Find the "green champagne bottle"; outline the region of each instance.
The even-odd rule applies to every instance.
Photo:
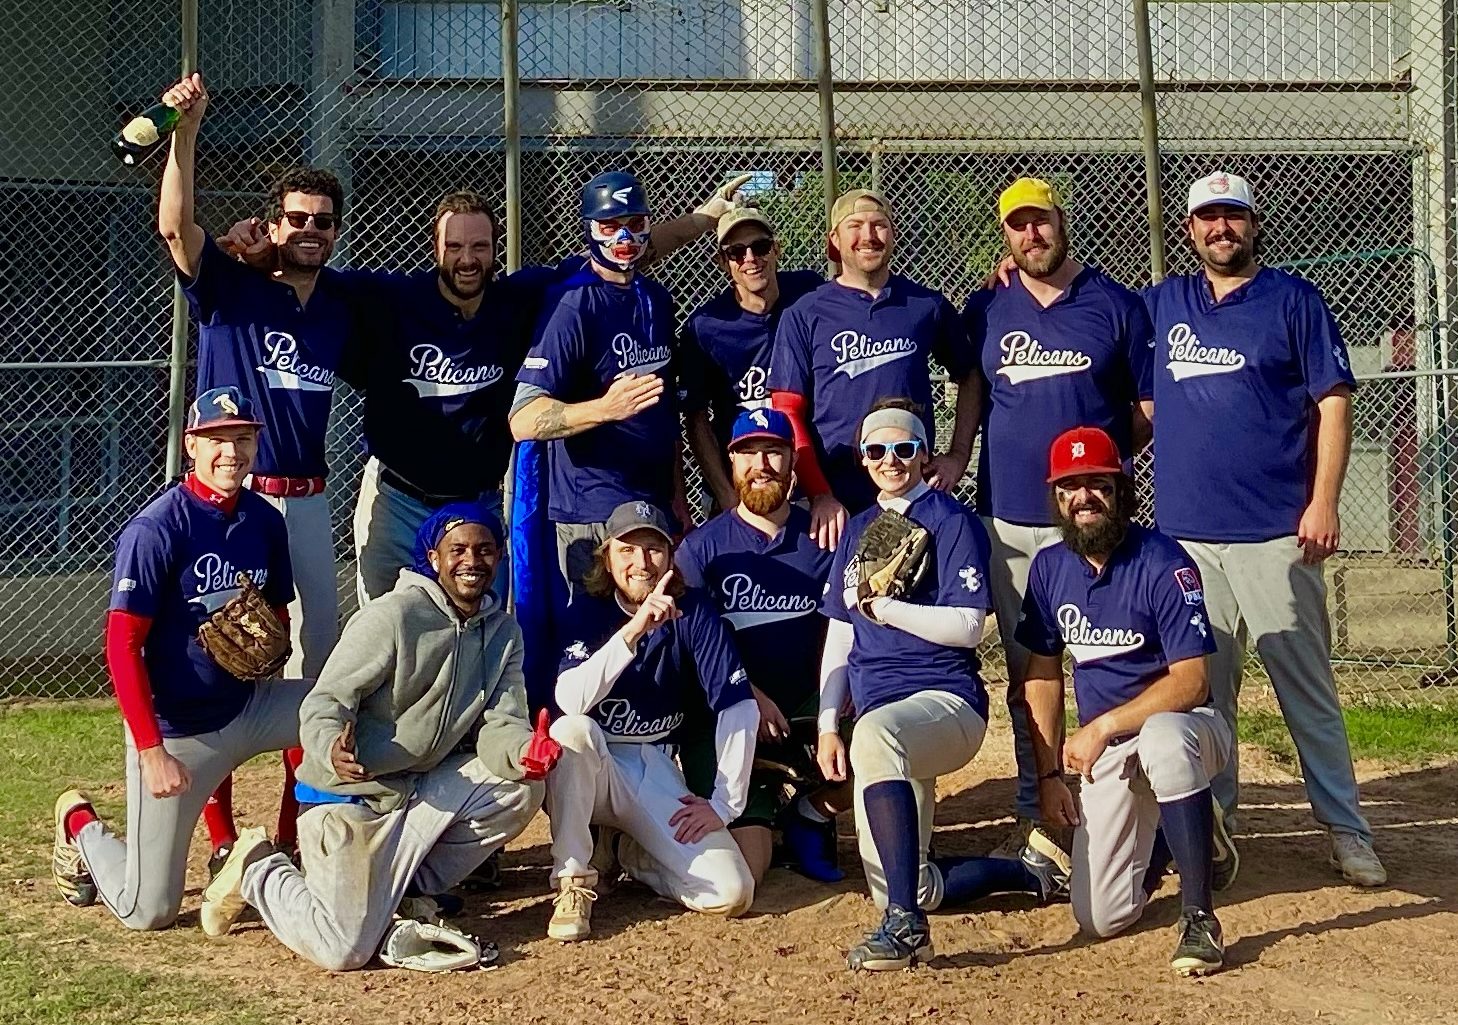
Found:
[[[118,131],[112,142],[112,153],[126,165],[135,165],[160,146],[172,132],[180,121],[181,113],[178,109],[159,102],[132,119]]]

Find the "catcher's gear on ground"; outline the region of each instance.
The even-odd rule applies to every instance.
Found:
[[[495,947],[489,944],[483,948],[475,939],[443,923],[397,918],[391,925],[380,945],[378,957],[384,965],[422,972],[445,972],[492,964],[499,955]]]
[[[930,535],[926,529],[904,515],[893,510],[883,510],[866,528],[860,537],[855,556],[858,573],[856,603],[861,612],[871,619],[870,603],[880,597],[898,598],[910,592],[920,580],[925,571]]]
[[[245,572],[238,575],[240,592],[218,609],[198,627],[197,638],[201,647],[219,666],[240,680],[255,681],[274,677],[280,672],[291,654],[289,631]]]

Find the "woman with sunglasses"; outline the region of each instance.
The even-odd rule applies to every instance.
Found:
[[[933,952],[925,911],[962,900],[962,866],[974,859],[927,860],[935,809],[935,778],[964,767],[978,751],[985,733],[988,702],[976,649],[991,601],[987,578],[990,543],[980,519],[955,499],[924,482],[930,446],[923,422],[905,399],[880,402],[859,426],[861,462],[879,493],[876,505],[850,519],[832,565],[822,612],[831,618],[822,663],[817,761],[828,780],[854,778],[856,822],[862,860],[875,902],[885,912],[880,926],[849,951],[851,969],[894,970],[930,960]],[[860,536],[884,510],[895,510],[930,532],[925,572],[905,597],[858,600]],[[848,752],[835,727],[847,692],[858,716]],[[977,894],[986,893],[985,865],[975,865]],[[998,862],[1018,870],[1019,862]]]

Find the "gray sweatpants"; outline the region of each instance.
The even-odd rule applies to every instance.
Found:
[[[860,856],[875,905],[884,910],[888,903],[885,874],[865,815],[864,790],[873,784],[894,780],[909,780],[918,806],[920,866],[917,897],[919,907],[930,912],[940,906],[945,891],[941,873],[927,859],[935,821],[936,777],[959,770],[975,756],[985,738],[986,722],[963,698],[945,691],[927,690],[869,711],[855,722],[849,754],[854,786],[854,810]]]
[[[568,523],[554,522],[557,547],[559,573],[569,602],[582,583],[583,577],[592,566],[595,549],[606,537],[606,522],[582,523]]]
[[[393,811],[380,814],[361,804],[322,804],[309,806],[299,817],[300,871],[280,852],[250,865],[243,875],[242,896],[254,907],[277,938],[296,953],[331,971],[358,969],[372,959],[412,879],[424,893],[442,893],[456,886],[491,854],[521,833],[543,802],[544,787],[540,782],[507,782],[490,775],[472,753],[460,753],[420,777],[410,801]]]
[[[221,730],[189,737],[163,739],[163,748],[187,768],[191,781],[188,790],[178,797],[156,798],[149,793],[141,775],[138,753],[128,730],[126,740],[127,832],[125,842],[99,822],[88,823],[75,837],[102,901],[129,929],[150,930],[168,927],[176,920],[182,901],[189,844],[206,800],[229,773],[256,755],[299,745],[299,706],[311,687],[307,680],[276,680],[257,684],[242,712]]]
[[[1214,704],[1235,728],[1246,641],[1251,638],[1269,675],[1284,718],[1295,744],[1315,819],[1330,828],[1371,838],[1371,830],[1361,811],[1346,729],[1330,664],[1330,632],[1322,567],[1304,565],[1295,535],[1258,543],[1217,543],[1180,540],[1196,562],[1203,580],[1204,596],[1218,648],[1209,663],[1209,683]],[[1238,797],[1238,764],[1235,755],[1214,782],[1214,790],[1232,829]]]
[[[361,607],[393,590],[402,568],[413,566],[415,540],[420,527],[436,510],[380,480],[381,463],[373,457],[368,460],[362,476],[353,522],[357,561],[356,592]],[[491,590],[504,602],[509,591],[510,565],[504,547]],[[503,495],[498,491],[480,497],[501,518]]]
[[[330,510],[327,492],[302,498],[283,498],[263,496],[283,514],[288,530],[289,553],[297,596],[289,606],[292,653],[284,669],[284,677],[316,679],[337,640],[339,632],[338,595]]]
[[[992,546],[990,569],[992,595],[1000,639],[1004,649],[1008,676],[1007,699],[1012,726],[1018,780],[1015,811],[1019,817],[1037,821],[1042,818],[1039,803],[1037,773],[1033,750],[1030,716],[1025,701],[1024,684],[1030,653],[1014,636],[1029,578],[1032,558],[1041,549],[1062,540],[1057,526],[1026,526],[984,515],[982,519],[989,534]]]
[[[1070,884],[1073,913],[1081,929],[1102,937],[1113,936],[1138,920],[1148,900],[1143,884],[1160,824],[1159,803],[1179,800],[1210,788],[1210,780],[1233,758],[1234,740],[1225,719],[1211,708],[1200,708],[1186,713],[1164,712],[1150,716],[1137,736],[1107,748],[1092,767],[1093,782],[1084,781],[1079,792],[1080,822],[1074,833],[1073,867]]]

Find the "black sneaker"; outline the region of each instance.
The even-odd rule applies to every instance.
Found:
[[[1233,884],[1238,873],[1240,862],[1238,851],[1224,821],[1224,812],[1218,801],[1214,801],[1213,836],[1212,889],[1216,892],[1224,891]]]
[[[500,859],[501,852],[498,848],[474,870],[467,877],[463,884],[469,891],[494,890],[502,888],[503,880]]]
[[[1189,977],[1212,973],[1223,967],[1223,951],[1221,926],[1213,914],[1199,909],[1188,909],[1182,915],[1178,925],[1180,938],[1170,962],[1172,969],[1181,976]]]
[[[1030,831],[1027,842],[1020,853],[1020,860],[1025,869],[1038,880],[1040,901],[1045,905],[1057,900],[1068,898],[1071,872],[1071,856],[1040,828],[1036,827]]]
[[[891,904],[885,911],[880,926],[849,951],[848,964],[851,970],[889,971],[909,968],[916,964],[930,962],[934,956],[927,917],[920,911],[910,911]]]
[[[213,881],[233,850],[233,842],[226,842],[214,849],[207,863],[207,873],[209,884]]]

